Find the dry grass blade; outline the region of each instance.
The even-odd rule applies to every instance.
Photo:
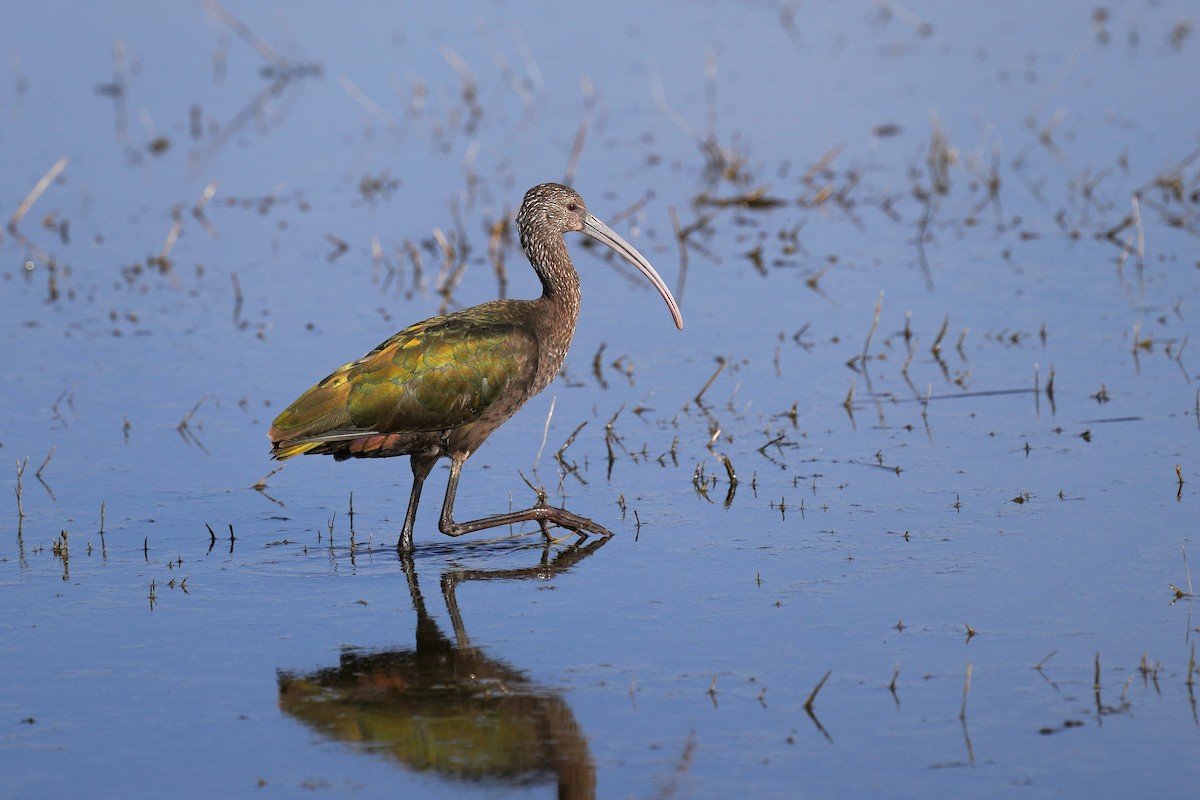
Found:
[[[940,355],[941,347],[942,342],[947,332],[949,323],[949,316],[946,315],[942,325],[931,347],[931,351],[936,358]]]
[[[872,324],[865,339],[861,359],[865,366],[872,337],[879,324],[884,295],[884,291],[881,291],[875,307]]]
[[[234,293],[234,304],[232,320],[235,326],[239,325],[241,312],[244,304],[244,297],[238,276],[236,272],[230,272],[231,283]]]
[[[216,0],[205,0],[205,8],[211,14],[227,26],[261,55],[265,59],[285,69],[291,68],[292,63],[280,55],[269,45],[255,34],[252,30],[220,5]]]
[[[551,423],[556,403],[556,395],[551,400],[551,401],[543,432],[543,436],[534,462],[533,471],[536,477],[537,472],[537,468],[547,440],[549,428]]]
[[[968,662],[966,670],[965,680],[962,697],[959,719],[965,722],[965,718],[967,701],[970,689],[973,670],[973,662]]]
[[[505,80],[524,106],[528,108],[534,104],[535,99],[531,89],[532,81],[520,77],[515,68],[496,43],[482,19],[476,19],[475,26],[480,38],[499,73]]]
[[[251,488],[261,492],[262,490],[266,488],[268,480],[283,469],[285,465],[281,465],[271,471],[256,482]]]
[[[568,160],[564,175],[563,184],[572,185],[593,118],[596,97],[594,87],[591,79],[583,75],[580,79],[580,87],[584,102],[583,117],[580,123]]]
[[[808,697],[804,705],[805,710],[811,715],[816,697],[830,676],[833,670],[829,669],[816,685]]]
[[[702,405],[702,397],[711,386],[727,364],[727,360],[722,356],[717,357],[718,366],[711,377],[704,385],[694,398],[694,402],[698,405]]]
[[[680,253],[680,263],[675,294],[680,303],[683,299],[688,265],[686,236],[681,227],[675,207],[670,205],[669,212]]]
[[[500,220],[493,224],[490,229],[488,248],[488,255],[498,282],[498,296],[501,300],[507,297],[507,280],[504,256],[505,249],[503,245],[507,239],[508,227],[508,220]]]
[[[1185,546],[1181,544],[1181,548],[1187,581],[1188,590],[1184,591],[1168,581],[1168,585],[1175,595],[1174,601],[1186,597],[1190,597],[1194,596],[1192,582],[1190,572],[1190,568],[1188,565]]]
[[[1144,271],[1145,239],[1145,235],[1141,217],[1139,198],[1137,194],[1131,196],[1132,212],[1132,217],[1136,233],[1136,241],[1137,269],[1140,281]]]
[[[23,509],[22,492],[22,477],[29,460],[27,456],[23,462],[19,459],[16,460],[16,464],[17,480],[15,489],[18,508],[19,519],[23,519],[25,516]]]
[[[362,108],[370,115],[382,123],[385,127],[395,129],[398,125],[397,121],[379,104],[368,96],[346,75],[338,76],[338,85]]]
[[[54,180],[58,177],[68,164],[69,160],[67,156],[61,156],[34,186],[18,206],[9,221],[7,227],[10,232],[17,236],[17,226],[32,207]]]
[[[1189,594],[1193,593],[1192,579],[1190,573],[1190,567],[1188,566],[1185,546],[1181,544],[1181,548],[1189,590]]]
[[[579,433],[586,426],[587,422],[586,420],[581,423],[577,427],[566,440],[562,446],[555,452],[555,458],[561,463],[563,463],[563,455],[574,441]]]
[[[478,81],[466,62],[458,53],[448,46],[443,46],[440,51],[445,61],[458,75],[463,84],[462,93],[462,99],[467,106],[469,115],[464,127],[467,133],[473,133],[479,121],[483,115],[483,111],[478,101]]]
[[[1053,650],[1039,662],[1035,665],[1034,669],[1036,670],[1041,671],[1043,667],[1051,658],[1057,654],[1058,649]]]
[[[687,739],[675,769],[675,773],[669,780],[664,782],[661,789],[655,796],[656,800],[668,800],[676,795],[681,777],[686,774],[693,759],[696,747],[696,734],[692,730]],[[633,685],[631,682],[630,691],[630,696],[633,697]]]
[[[738,484],[738,479],[731,460],[725,454],[717,454],[718,459],[722,463],[726,470],[730,485],[732,491]]]
[[[47,456],[39,467],[35,472],[35,476],[40,482],[42,479],[42,472],[49,463],[56,449],[52,446],[49,451]]]
[[[812,185],[817,177],[828,170],[833,161],[839,156],[847,146],[845,141],[836,145],[827,151],[815,162],[809,167],[805,174],[801,179],[802,183],[808,186]]]

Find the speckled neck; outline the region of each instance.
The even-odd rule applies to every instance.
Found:
[[[531,230],[530,218],[519,214],[518,227],[522,248],[542,283],[543,294],[536,302],[541,309],[539,323],[542,327],[541,363],[539,367],[539,390],[549,383],[562,365],[571,342],[580,311],[581,297],[579,280],[561,233],[535,228]]]

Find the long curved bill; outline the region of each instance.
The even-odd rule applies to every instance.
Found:
[[[677,329],[683,330],[683,321],[681,313],[675,300],[662,279],[647,260],[631,245],[599,219],[585,212],[582,220],[584,233],[608,246],[640,271],[653,285],[664,299],[669,308]]]

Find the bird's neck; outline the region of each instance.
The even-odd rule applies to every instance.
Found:
[[[525,252],[542,282],[543,292],[537,302],[543,309],[544,338],[543,342],[545,354],[554,365],[554,373],[561,364],[569,347],[580,312],[581,296],[579,280],[562,237],[556,236],[531,240],[526,243]]]
[[[578,276],[562,237],[556,237],[529,254],[543,286],[543,296],[561,305],[572,313],[572,323],[578,314],[581,294]],[[534,261],[535,254],[539,260]]]

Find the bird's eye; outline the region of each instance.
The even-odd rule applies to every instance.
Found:
[[[572,212],[578,211],[578,207],[576,203],[570,203],[567,205],[567,209]]]

